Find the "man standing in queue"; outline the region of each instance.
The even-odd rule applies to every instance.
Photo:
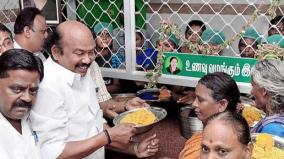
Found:
[[[14,48],[20,48],[25,49],[29,51],[40,58],[44,61],[46,60],[46,55],[44,55],[40,52],[43,48],[44,42],[48,35],[47,31],[47,27],[46,23],[45,18],[41,13],[39,9],[32,7],[28,8],[26,8],[21,11],[17,16],[14,26],[14,34],[15,32],[14,41]]]
[[[155,137],[155,135],[151,136],[139,143],[130,142],[131,137],[135,134],[135,127],[131,124],[120,124],[114,127],[110,128],[105,124],[102,111],[97,100],[96,93],[96,86],[90,75],[88,69],[94,59],[94,53],[95,43],[91,32],[84,24],[74,21],[66,21],[57,26],[52,38],[53,44],[51,49],[52,55],[44,64],[45,70],[45,77],[39,88],[38,97],[34,108],[31,113],[32,125],[41,140],[39,142],[42,156],[46,159],[63,158],[73,158],[104,159],[104,146],[108,145],[122,150],[129,153],[135,154],[139,157],[147,157],[155,154],[158,150],[158,141]]]

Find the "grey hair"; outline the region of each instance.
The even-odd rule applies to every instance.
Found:
[[[284,113],[284,65],[283,61],[275,60],[265,60],[258,62],[254,67],[252,73],[252,77],[255,83],[260,87],[266,90],[270,97],[269,99],[269,103],[271,106],[271,110],[272,112],[277,114],[282,113]]]

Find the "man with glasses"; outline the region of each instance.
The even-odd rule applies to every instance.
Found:
[[[47,28],[45,18],[42,16],[41,11],[36,8],[30,7],[32,8],[26,8],[21,11],[18,15],[15,22],[14,26],[15,40],[14,44],[14,48],[22,48],[27,50],[33,53],[38,56],[44,61],[47,58],[42,53],[38,53],[43,49],[44,42],[47,37]]]
[[[0,23],[0,55],[7,50],[12,49],[13,47],[12,33],[11,32],[4,24]]]

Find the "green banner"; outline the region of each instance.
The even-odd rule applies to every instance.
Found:
[[[181,53],[164,53],[164,57],[163,74],[173,74],[181,76],[193,77],[200,78],[209,73],[218,72],[224,72],[228,73],[232,78],[238,82],[250,83],[250,77],[252,68],[257,61],[256,59],[248,58],[235,57],[223,56],[216,56],[208,55]]]
[[[119,26],[123,27],[124,19],[120,19],[120,11],[123,7],[123,0],[115,0],[111,1],[107,0],[85,0],[77,4],[77,8],[76,11],[78,15],[79,20],[81,20],[85,23],[90,27],[92,28],[99,22],[103,22],[112,23],[113,27],[113,28],[117,28]],[[136,27],[141,29],[145,27],[146,11],[146,5],[145,5],[143,0],[135,0],[135,12],[140,14],[135,14],[136,26]]]

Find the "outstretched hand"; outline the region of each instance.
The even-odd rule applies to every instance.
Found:
[[[108,130],[110,137],[111,141],[114,142],[122,143],[127,144],[129,143],[133,135],[135,135],[136,130],[134,126],[134,124],[122,123],[123,124],[119,124],[113,127],[108,129]]]
[[[143,158],[155,155],[158,151],[159,145],[159,140],[156,138],[156,134],[153,135],[141,141],[138,145],[137,150],[135,150],[136,148],[134,147],[135,152],[137,157],[142,158]]]
[[[177,103],[188,104],[192,104],[194,102],[196,95],[195,97],[195,92],[193,91],[185,91],[183,92],[184,96],[180,98],[177,102]]]
[[[129,110],[137,108],[145,107],[149,107],[149,104],[146,103],[146,101],[138,97],[136,97],[132,99],[127,102],[125,107],[126,107],[127,110]]]

